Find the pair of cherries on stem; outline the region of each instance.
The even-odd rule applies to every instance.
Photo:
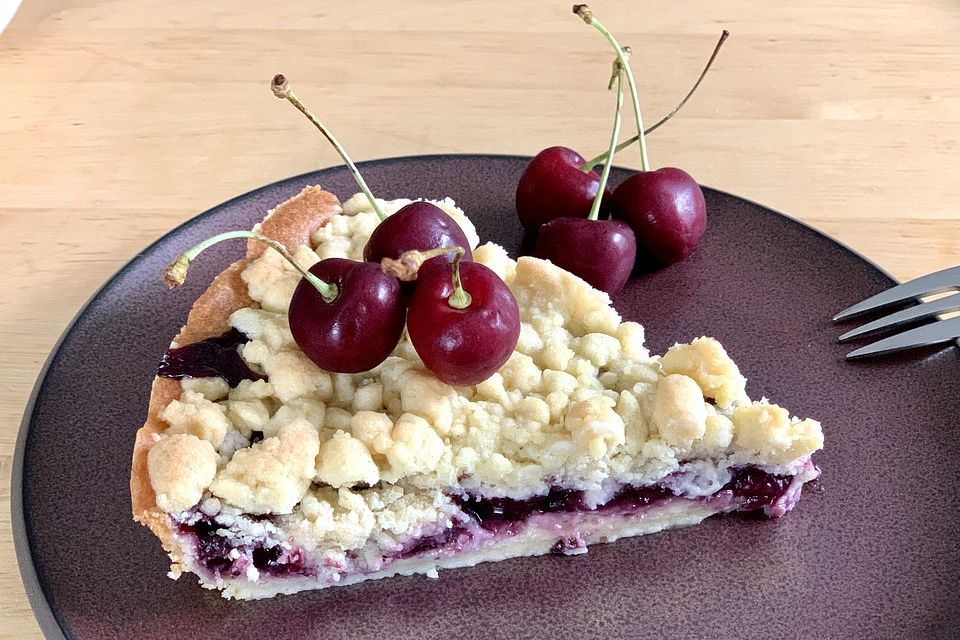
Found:
[[[619,69],[628,78],[638,130],[637,136],[615,146],[615,137],[608,151],[589,161],[567,147],[550,147],[537,154],[520,177],[516,197],[517,212],[523,226],[530,232],[539,232],[534,255],[549,259],[578,275],[597,288],[612,294],[622,289],[635,265],[650,269],[682,260],[695,250],[706,229],[706,206],[701,189],[692,176],[679,169],[669,167],[649,172],[644,136],[670,120],[689,100],[709,70],[728,34],[724,31],[705,67],[689,92],[673,110],[649,129],[644,132],[635,83],[623,48],[585,5],[575,5],[573,11],[608,40],[617,52]],[[613,154],[636,142],[641,146],[642,170],[629,178],[611,193],[606,187],[606,180],[592,169],[604,159],[606,172]],[[598,220],[595,206],[599,198],[603,209],[615,220]]]
[[[427,251],[410,250],[402,252],[396,260],[385,256],[380,263],[332,258],[317,262],[297,286],[288,309],[289,322],[294,339],[306,355],[323,369],[344,373],[356,373],[369,370],[380,364],[397,346],[405,323],[412,344],[426,367],[445,383],[457,386],[474,385],[488,378],[507,361],[519,338],[520,320],[517,302],[504,282],[485,265],[463,260],[469,247],[446,247]],[[408,298],[402,290],[398,279],[417,282]],[[337,288],[337,293],[331,298],[314,279]],[[435,258],[453,255],[452,263]]]
[[[352,161],[335,137],[297,98],[282,75],[275,76],[271,84],[275,96],[287,99],[319,129],[341,156],[381,221],[364,248],[364,262],[338,258],[324,259],[305,271],[281,244],[252,232],[234,231],[210,238],[184,253],[168,267],[164,278],[172,287],[183,283],[191,261],[210,245],[233,238],[253,238],[281,253],[303,276],[294,293],[287,313],[291,332],[300,349],[319,367],[337,373],[356,373],[372,369],[384,361],[396,347],[406,323],[413,345],[425,366],[450,385],[471,385],[481,382],[502,366],[511,354],[519,336],[519,310],[510,290],[491,269],[473,262],[469,244],[460,226],[437,206],[426,202],[412,202],[387,218]],[[417,268],[406,279],[420,278],[412,292],[402,290],[397,278],[382,265],[404,259],[417,261]]]
[[[310,268],[296,288],[288,310],[289,325],[295,341],[304,353],[322,369],[340,373],[356,373],[372,369],[384,361],[398,344],[407,318],[407,292],[402,289],[396,278],[384,272],[380,261],[398,257],[411,250],[427,250],[442,246],[465,246],[461,256],[472,263],[472,255],[462,228],[438,207],[428,202],[413,202],[388,217],[383,217],[363,249],[364,262],[340,258],[323,259]],[[438,274],[446,271],[449,281],[452,259],[449,253],[438,254],[430,259]],[[428,368],[434,369],[429,336],[415,347]],[[436,289],[439,283],[433,283],[424,291]],[[335,287],[333,292],[318,284]],[[468,376],[474,372],[465,370],[462,375]]]
[[[384,361],[397,346],[405,323],[412,345],[426,367],[445,383],[456,386],[474,385],[488,378],[506,362],[518,342],[520,328],[519,307],[508,286],[486,265],[464,260],[469,248],[457,246],[424,251],[412,250],[401,252],[396,261],[386,256],[380,263],[332,258],[320,261],[309,270],[309,274],[337,288],[337,294],[330,298],[311,278],[304,277],[296,288],[288,310],[289,322],[294,339],[306,355],[324,370],[345,373],[356,373],[372,369]],[[406,280],[417,280],[408,298],[400,286],[398,274]],[[418,266],[401,274],[391,269],[391,264],[408,264],[413,260]],[[454,254],[452,263],[436,258]]]

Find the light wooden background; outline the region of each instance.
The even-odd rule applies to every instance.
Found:
[[[533,154],[547,145],[566,144],[591,155],[604,147],[609,129],[610,100],[604,88],[612,56],[600,36],[569,13],[569,1],[319,2],[312,0],[201,2],[166,0],[28,0],[0,40],[0,268],[3,283],[0,322],[0,638],[21,638],[39,635],[17,573],[9,524],[10,462],[23,407],[43,360],[66,324],[91,293],[124,262],[169,228],[236,194],[283,177],[336,163],[336,157],[300,116],[269,93],[269,77],[282,70],[359,159],[452,151]],[[960,262],[960,6],[954,0],[812,0],[788,3],[747,0],[656,2],[596,0],[594,11],[632,47],[647,120],[659,118],[686,92],[723,27],[733,32],[711,75],[681,115],[649,140],[653,164],[680,166],[708,185],[736,193],[799,217],[869,256],[901,280]],[[621,163],[635,164],[636,152],[623,152]]]

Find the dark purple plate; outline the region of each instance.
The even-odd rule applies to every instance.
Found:
[[[806,491],[797,509],[776,522],[719,516],[696,527],[593,547],[586,556],[526,558],[441,573],[439,581],[415,576],[252,602],[225,601],[185,576],[175,583],[164,576],[169,566],[157,540],[130,518],[128,479],[133,436],[142,423],[157,361],[209,279],[241,253],[241,246],[218,246],[198,261],[183,289],[169,293],[160,282],[161,268],[186,246],[222,230],[251,227],[268,209],[308,184],[320,184],[343,197],[357,191],[345,169],[335,168],[285,180],[231,200],[173,230],[128,263],[88,302],[53,352],[25,413],[13,470],[13,522],[20,568],[41,627],[52,638],[355,638],[746,638],[957,637],[960,632],[960,431],[960,371],[954,346],[855,364],[845,362],[832,314],[894,283],[884,272],[834,241],[785,216],[728,194],[706,189],[710,225],[702,247],[686,262],[635,280],[613,301],[624,317],[644,323],[652,351],[704,334],[719,338],[748,377],[751,397],[769,396],[800,415],[822,419],[826,438],[820,489]],[[527,158],[494,156],[435,156],[383,160],[362,165],[373,190],[383,197],[451,196],[473,217],[481,236],[517,252],[522,235],[513,210],[513,191]]]

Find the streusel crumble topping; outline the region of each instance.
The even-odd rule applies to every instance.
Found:
[[[251,339],[240,348],[244,361],[267,380],[245,380],[232,389],[221,378],[183,379],[183,394],[159,415],[169,425],[147,457],[150,476],[160,508],[175,514],[200,506],[207,515],[270,514],[302,543],[328,548],[334,554],[360,549],[372,542],[385,549],[451,522],[455,493],[521,499],[545,493],[554,485],[579,489],[601,502],[613,489],[610,483],[641,485],[693,471],[703,486],[684,489],[709,494],[729,480],[731,467],[753,465],[793,474],[823,442],[820,424],[791,417],[784,408],[746,397],[744,377],[716,339],[701,338],[671,347],[663,357],[651,356],[643,346],[643,328],[635,322],[622,322],[606,295],[550,263],[527,257],[513,261],[499,245],[479,243],[473,226],[450,199],[436,203],[459,223],[475,248],[474,259],[493,269],[510,287],[521,308],[521,333],[515,352],[498,373],[474,387],[451,388],[426,370],[406,337],[382,365],[361,374],[333,374],[318,369],[296,346],[287,323],[286,308],[301,276],[273,251],[266,251],[241,274],[255,305],[232,313],[229,324]],[[363,246],[379,220],[361,195],[342,204],[342,212],[312,235],[313,247],[301,246],[292,253],[306,267],[331,256],[362,260]],[[409,200],[382,203],[391,214]]]

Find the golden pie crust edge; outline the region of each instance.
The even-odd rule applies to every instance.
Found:
[[[156,376],[153,381],[146,421],[137,432],[133,450],[130,483],[132,513],[134,520],[149,527],[158,538],[174,562],[181,563],[180,548],[175,542],[169,516],[166,512],[158,507],[148,473],[147,455],[166,426],[158,416],[168,404],[182,395],[180,380]],[[172,345],[183,345],[223,334],[229,329],[228,317],[235,311],[254,304],[240,275],[250,262],[262,254],[266,246],[253,240],[248,240],[245,258],[233,263],[217,276],[192,305],[186,323],[174,339]],[[311,233],[342,211],[337,197],[318,186],[308,186],[295,196],[278,205],[254,228],[261,234],[281,242],[291,251],[304,244],[309,245]]]

